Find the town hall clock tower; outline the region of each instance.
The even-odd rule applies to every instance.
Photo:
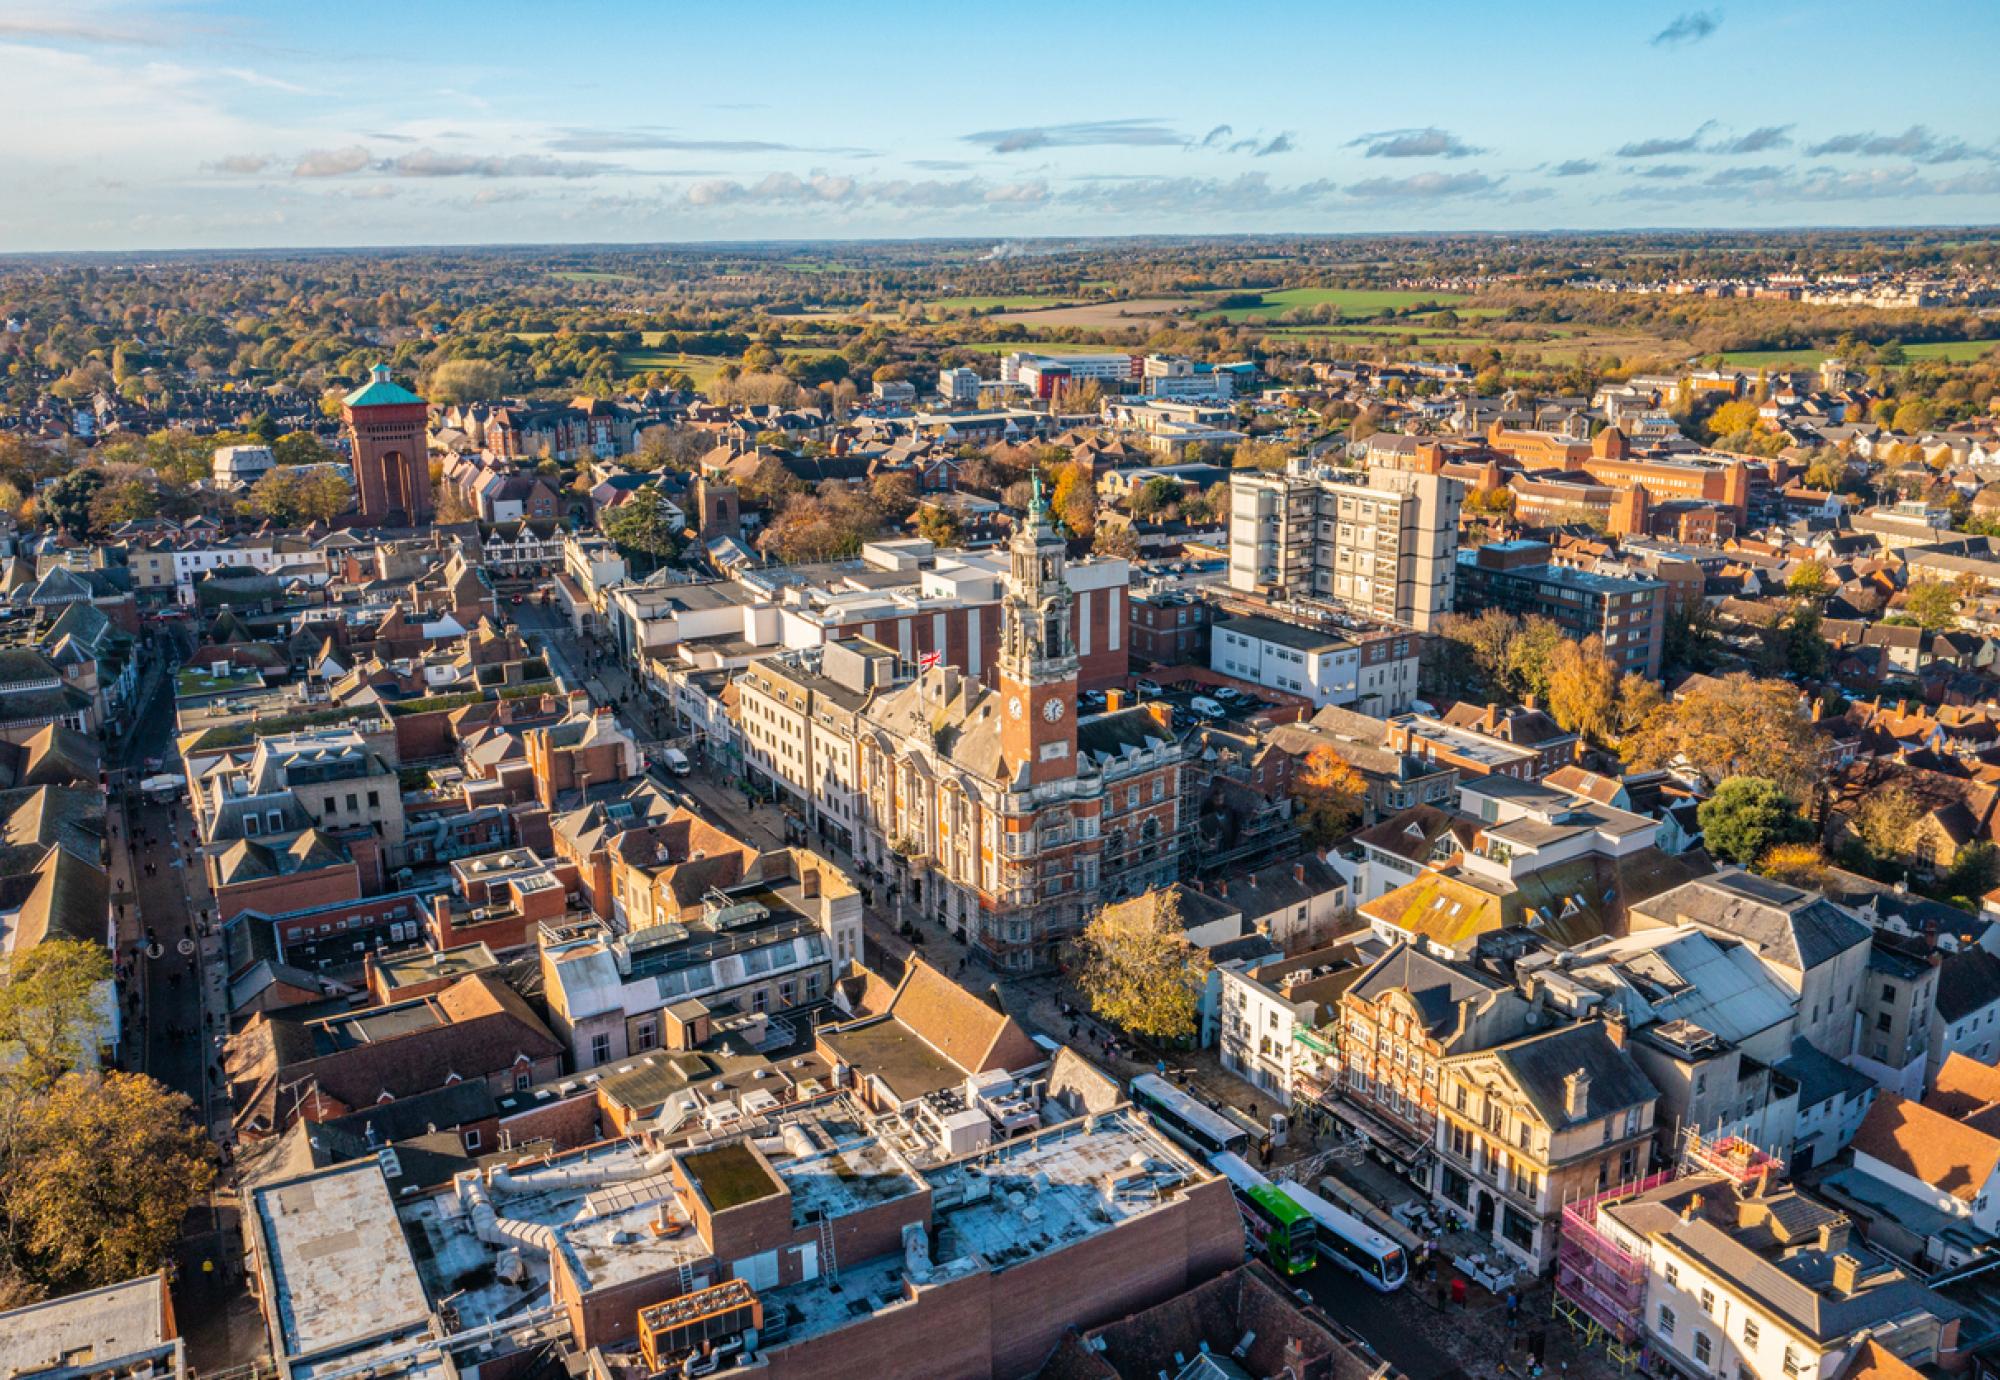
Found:
[[[1015,533],[1009,545],[1010,566],[1002,611],[1001,647],[996,669],[1002,716],[1002,751],[1013,781],[1024,764],[1034,785],[1074,775],[1079,664],[1072,631],[1073,595],[1064,576],[1065,544],[1048,517],[1037,476],[1026,522]]]

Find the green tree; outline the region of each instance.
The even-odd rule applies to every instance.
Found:
[[[280,436],[272,445],[273,458],[279,466],[292,466],[339,463],[341,456],[308,431],[293,431]]]
[[[16,1090],[39,1095],[64,1074],[91,1064],[105,1016],[100,1005],[104,985],[112,977],[110,958],[100,946],[67,939],[49,939],[0,964],[0,1043],[13,1057],[4,1079]]]
[[[1145,519],[1156,517],[1172,508],[1181,500],[1182,486],[1173,479],[1161,476],[1149,479],[1130,495],[1129,506],[1134,517]]]
[[[1548,693],[1550,673],[1559,648],[1572,645],[1568,636],[1553,620],[1531,615],[1523,621],[1518,631],[1507,644],[1505,656],[1505,679],[1516,698],[1545,697]]]
[[[296,472],[292,500],[298,522],[305,523],[330,523],[354,504],[354,494],[351,486],[333,466],[323,466],[304,472]]]
[[[1189,1041],[1199,1030],[1199,1001],[1209,965],[1205,954],[1187,939],[1176,890],[1165,889],[1102,908],[1081,931],[1073,946],[1075,980],[1095,1016],[1129,1033],[1164,1042]]]
[[[54,481],[40,493],[40,508],[60,530],[80,540],[90,534],[92,523],[92,506],[105,481],[103,471],[93,468],[73,469]]]
[[[646,486],[636,490],[622,503],[608,514],[603,523],[605,535],[622,549],[644,553],[656,562],[670,558],[679,549],[667,500],[657,488]]]
[[[1790,796],[1774,781],[1762,777],[1738,776],[1725,779],[1710,798],[1698,807],[1697,816],[1703,831],[1704,846],[1713,854],[1746,867],[1780,844],[1804,842],[1810,838],[1811,828]]]

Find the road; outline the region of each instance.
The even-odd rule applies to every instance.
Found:
[[[220,1085],[220,1042],[227,1022],[227,967],[218,937],[204,923],[214,912],[201,865],[191,815],[182,803],[148,804],[135,791],[148,759],[175,764],[173,705],[167,676],[160,676],[138,713],[133,735],[108,765],[119,771],[127,789],[114,796],[110,810],[115,839],[110,863],[121,960],[135,979],[126,985],[127,1017],[131,1024],[124,1062],[188,1097],[219,1141],[227,1137],[230,1110]],[[206,1370],[241,1362],[246,1310],[254,1320],[254,1304],[229,1284],[240,1251],[233,1219],[233,1195],[225,1186],[191,1211],[176,1253],[174,1295],[194,1360]]]

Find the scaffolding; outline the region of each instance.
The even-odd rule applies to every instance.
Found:
[[[1684,1177],[1709,1173],[1729,1180],[1741,1191],[1756,1183],[1760,1189],[1781,1171],[1782,1162],[1744,1138],[1729,1136],[1708,1140],[1691,1128],[1683,1134],[1676,1165],[1567,1204],[1563,1211],[1557,1252],[1553,1314],[1572,1328],[1583,1346],[1603,1342],[1607,1354],[1622,1371],[1636,1363],[1644,1335],[1648,1261],[1618,1244],[1599,1226],[1602,1210]]]

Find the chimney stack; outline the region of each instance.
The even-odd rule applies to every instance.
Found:
[[[1831,1222],[1822,1224],[1819,1230],[1819,1246],[1822,1251],[1833,1253],[1843,1252],[1848,1243],[1850,1228],[1849,1220],[1843,1217]]]
[[[1565,1113],[1572,1118],[1580,1119],[1587,1109],[1590,1078],[1585,1070],[1579,1068],[1564,1077]]]
[[[1861,1277],[1861,1261],[1854,1255],[1843,1252],[1834,1257],[1832,1279],[1833,1288],[1842,1295],[1850,1297],[1855,1293]]]
[[[1628,1030],[1622,1010],[1607,1012],[1604,1021],[1606,1035],[1615,1047],[1622,1049],[1626,1046]]]
[[[1295,882],[1302,887],[1305,883],[1305,869],[1302,862],[1295,863],[1294,870]]]

